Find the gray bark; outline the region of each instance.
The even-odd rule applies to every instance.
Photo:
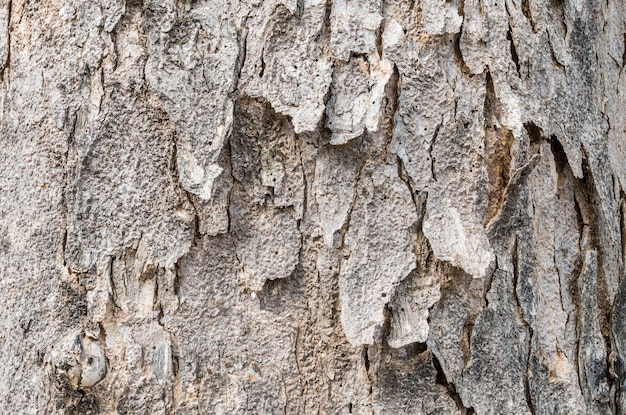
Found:
[[[626,220],[625,7],[620,0],[329,0],[218,1],[214,0],[0,0],[0,414],[23,414],[626,414],[626,282],[624,270]]]

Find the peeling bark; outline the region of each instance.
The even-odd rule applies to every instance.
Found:
[[[0,0],[0,301],[0,413],[41,414],[512,414],[626,414],[626,233],[625,8],[620,2],[575,0],[399,0],[280,0],[235,2],[156,0],[46,1]]]

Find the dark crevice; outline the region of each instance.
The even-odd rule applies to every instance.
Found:
[[[565,171],[566,169],[570,170],[569,165],[566,154],[561,144],[555,135],[552,135],[549,140],[551,151],[553,155],[557,173],[559,186],[561,186],[565,179]]]
[[[465,0],[460,0],[459,2],[457,11],[458,13],[463,19],[461,23],[461,28],[460,26],[459,32],[462,32],[464,21],[465,23],[465,18],[464,20],[465,15],[464,12]]]
[[[227,194],[227,204],[226,209],[227,225],[227,229],[226,233],[231,235],[232,227],[231,202],[233,190],[232,182],[230,188]],[[231,133],[225,141],[224,148],[228,155],[228,158],[231,159],[232,155],[232,147],[231,143],[232,135]],[[229,171],[230,177],[234,183],[236,180],[233,175],[232,170],[232,161],[229,165]]]
[[[625,32],[623,36],[624,44],[624,51],[622,57],[622,67],[626,66],[626,34]]]
[[[109,294],[109,301],[112,306],[119,308],[117,300],[118,300],[118,294],[122,289],[117,287],[115,282],[114,275],[115,262],[116,258],[114,255],[109,258],[108,270],[109,274],[109,279],[111,288]]]
[[[179,188],[181,192],[181,199],[183,196],[194,210],[194,220],[193,239],[192,246],[199,246],[202,239],[202,234],[200,228],[200,209],[194,195],[182,186],[180,180],[180,173],[178,167],[178,145],[177,143],[178,139],[176,131],[174,129],[172,140],[173,143],[170,164],[169,168],[172,175],[173,184]]]
[[[610,358],[613,357],[613,364],[608,367],[612,367],[615,378],[616,389],[614,405],[615,410],[617,415],[622,415],[621,406],[621,398],[620,396],[624,388],[624,384],[626,379],[626,369],[622,360],[619,355],[609,355]]]
[[[194,223],[193,240],[192,245],[193,247],[200,246],[202,239],[202,234],[200,228],[200,209],[196,203],[194,195],[189,192],[185,189],[183,189],[184,193],[187,197],[188,201],[193,208],[194,212]],[[179,260],[183,258],[181,257]]]
[[[516,48],[514,40],[512,34],[512,28],[510,24],[509,22],[507,35],[506,37],[510,44],[510,51],[511,57],[513,61],[515,64],[518,75],[521,79],[520,65],[519,58]]]
[[[88,393],[82,390],[77,390],[70,399],[75,398],[76,394],[80,394],[80,397],[78,401],[75,405],[68,405],[67,408],[69,415],[75,415],[94,414],[100,412],[100,405],[98,400],[94,394]]]
[[[407,359],[409,358],[418,356],[428,350],[428,346],[427,343],[414,342],[416,343],[411,343],[402,347],[403,348],[395,349],[398,353],[400,355]]]
[[[304,12],[305,5],[305,1],[303,0],[296,0],[296,3],[295,14],[298,19],[302,19]]]
[[[436,161],[434,156],[433,155],[433,150],[436,140],[437,140],[440,129],[443,124],[443,114],[442,116],[442,120],[435,128],[435,130],[431,139],[428,151],[428,156],[430,160],[431,164],[431,173],[433,181],[437,181],[435,170],[435,163]]]
[[[528,134],[529,134],[530,142],[534,144],[535,143],[539,143],[541,140],[543,136],[543,130],[539,127],[533,122],[529,121],[523,124],[523,125]]]
[[[395,124],[395,117],[397,113],[399,105],[400,89],[400,74],[396,65],[393,65],[393,71],[390,78],[385,87],[385,91],[384,100],[381,106],[383,116],[380,122],[380,130],[384,133],[386,140],[386,150],[388,154],[392,152],[391,147],[393,140]]]
[[[144,10],[144,1],[142,0],[127,0],[126,5],[127,11],[131,9],[133,9],[134,12],[138,12]]]
[[[242,34],[238,34],[238,40],[240,41],[239,48],[239,52],[236,63],[235,68],[235,81],[231,93],[235,93],[237,91],[239,82],[244,65],[246,60],[247,54],[247,31]],[[261,53],[261,60],[262,68],[260,76],[261,78],[263,75],[264,65]]]
[[[408,189],[412,200],[415,207],[419,222],[421,223],[421,218],[423,214],[422,204],[420,200],[418,200],[418,196],[417,192],[413,190],[414,186],[412,185],[411,180],[407,173],[401,158],[398,156],[396,156],[398,169],[398,177],[404,182]]]
[[[264,50],[264,48],[261,52],[260,60],[260,67],[259,78],[263,78],[265,69]]]
[[[469,316],[466,320],[463,327],[462,334],[462,347],[464,366],[467,366],[470,360],[471,356],[471,339],[475,322],[475,317]]]
[[[173,289],[174,293],[177,298],[180,298],[180,292],[181,280],[179,272],[179,266],[178,261],[174,264],[174,268],[173,273],[174,271]]]
[[[390,304],[397,293],[394,291],[391,297],[385,305],[383,312],[384,316],[384,320],[383,324],[379,328],[378,333],[375,333],[375,338],[376,342],[381,344],[383,351],[387,351],[391,349],[388,343],[388,340],[391,335],[391,329],[393,318],[392,310],[391,309]]]
[[[470,415],[475,414],[475,410],[471,407],[465,407],[460,396],[456,390],[454,383],[448,381],[439,361],[434,353],[431,353],[433,365],[436,371],[436,384],[441,385],[445,387],[450,397],[455,403],[458,409],[462,415]]]
[[[12,13],[12,0],[8,0],[6,8],[7,15],[6,32],[6,54],[5,61],[0,63],[0,83],[3,83],[5,79],[5,72],[6,70],[10,71],[11,63],[11,31],[12,19],[11,21]]]
[[[563,65],[559,61],[556,56],[550,35],[550,33],[546,28],[546,33],[548,38],[548,42],[550,49],[550,53],[552,61],[555,66],[559,68],[563,68]]]
[[[500,215],[504,203],[505,195],[510,185],[512,160],[511,151],[515,138],[511,131],[501,126],[501,116],[502,112],[501,105],[496,95],[494,83],[490,71],[486,71],[485,80],[486,90],[484,104],[484,127],[485,131],[484,142],[484,158],[488,175],[488,207],[485,222],[487,224]]]
[[[527,19],[531,25],[534,33],[538,33],[538,28],[536,23],[533,17],[530,2],[532,0],[522,0],[521,8],[524,15]]]
[[[302,222],[307,217],[309,197],[310,192],[309,181],[307,178],[307,170],[305,165],[303,156],[304,140],[294,132],[296,141],[296,151],[298,158],[300,167],[302,170],[302,183],[304,191],[302,198],[302,208],[301,215],[302,219],[297,220],[297,226],[298,230],[301,234],[301,238],[300,255],[302,250],[305,245],[305,240],[304,233],[302,230]],[[297,211],[296,206],[292,206],[294,210]],[[310,183],[312,188],[313,179]]]
[[[462,31],[455,35],[454,40],[454,47],[455,59],[457,62],[463,73],[468,74],[468,75],[472,73],[464,60],[460,46],[461,35]]]
[[[302,365],[301,360],[299,356],[299,351],[301,347],[302,337],[300,324],[297,323],[296,328],[296,337],[294,343],[294,353],[298,374],[301,390],[301,392],[304,396],[304,392],[306,389],[306,379],[302,369]]]
[[[376,40],[376,46],[379,57],[381,57],[382,59],[384,49],[383,40],[382,42],[383,27],[381,23],[378,28],[377,28],[375,32]]]
[[[6,27],[7,32],[6,36],[7,46],[6,58],[1,67],[0,77],[3,82],[4,80],[4,70],[8,68],[10,72],[11,64],[11,35],[12,27],[11,29],[12,21],[12,0],[8,0],[7,9],[7,29]]]
[[[526,330],[527,339],[526,346],[528,351],[526,359],[526,372],[524,378],[524,385],[525,399],[528,407],[532,415],[536,414],[530,390],[529,378],[531,374],[530,366],[531,362],[532,341],[534,333],[532,328],[524,316],[524,312],[518,293],[518,286],[520,273],[519,262],[519,256],[517,240],[517,235],[514,240],[511,250],[513,269],[512,294],[516,305],[518,315]]]
[[[355,184],[354,189],[353,199],[351,204],[346,215],[346,218],[342,227],[338,232],[340,232],[341,239],[341,247],[345,246],[345,236],[348,232],[350,228],[351,222],[351,217],[354,209],[356,205],[358,196],[358,192],[362,176],[367,164],[365,161],[359,169],[354,184]]]
[[[320,30],[316,36],[316,42],[322,44],[325,49],[330,47],[330,41],[331,29],[330,16],[333,4],[333,0],[327,0],[325,8],[325,12],[323,21]]]
[[[529,137],[529,141],[530,151],[531,154],[539,154],[539,146],[543,138],[543,130],[539,127],[532,121],[525,122],[523,125]]]
[[[179,372],[180,372],[180,361],[179,356],[173,353],[172,352],[171,358],[172,356],[172,373],[174,377],[177,377]]]
[[[68,240],[67,219],[68,210],[67,206],[64,206],[65,217],[64,230],[62,238],[61,247],[62,252],[61,253],[62,259],[61,257],[63,267],[67,269],[70,274],[71,272],[67,264],[66,256],[66,252]],[[64,191],[62,196],[65,201],[65,193]]]
[[[370,351],[370,345],[363,345],[361,353],[361,357],[362,357],[368,380],[369,386],[368,394],[372,397],[373,391],[374,380],[373,367],[372,369],[369,355]]]
[[[495,260],[496,264],[494,269],[490,270],[490,272],[485,276],[484,283],[484,288],[482,297],[483,303],[483,309],[489,308],[489,300],[487,297],[491,290],[493,283],[495,271],[499,269],[498,264],[498,257],[496,256]]]
[[[369,355],[369,347],[368,345],[364,345],[362,351],[362,356],[364,364],[364,366],[367,372],[369,373],[370,369],[370,363],[368,353]]]
[[[71,278],[72,283],[82,287],[80,281],[80,273],[88,271],[85,269],[78,270],[71,268],[72,265],[76,266],[75,261],[67,260],[68,244],[70,243],[69,226],[71,221],[70,216],[70,208],[74,203],[75,196],[73,186],[75,186],[76,176],[80,168],[77,166],[78,162],[78,153],[76,141],[76,129],[78,116],[74,113],[72,121],[66,127],[67,133],[66,137],[67,143],[66,150],[64,154],[64,180],[61,193],[61,203],[63,210],[62,223],[63,229],[63,233],[61,245],[61,260],[63,265]]]

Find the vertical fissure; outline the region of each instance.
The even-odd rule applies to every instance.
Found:
[[[0,81],[4,82],[4,74],[7,69],[10,74],[11,66],[11,53],[12,49],[11,45],[12,31],[12,0],[8,0],[7,9],[7,29],[6,27],[7,35],[7,49],[5,61],[2,66],[2,70],[0,73]]]
[[[435,382],[445,388],[449,396],[454,402],[461,415],[472,415],[476,413],[473,407],[466,407],[457,391],[454,383],[448,381],[447,378],[437,357],[434,353],[431,352],[432,362],[434,367],[436,371],[436,377]]]
[[[527,352],[526,359],[526,372],[524,375],[524,394],[527,405],[532,415],[536,414],[535,408],[530,390],[530,384],[529,379],[532,373],[530,367],[531,363],[532,347],[533,335],[534,333],[532,328],[524,316],[524,312],[517,290],[520,276],[518,242],[517,237],[515,234],[511,250],[513,269],[512,293],[515,301],[517,313],[520,320],[524,326],[527,340],[526,343]]]
[[[510,50],[511,58],[515,65],[517,71],[518,77],[522,78],[521,77],[521,74],[519,58],[513,36],[512,29],[510,22],[509,21],[508,29],[506,37],[510,44]]]

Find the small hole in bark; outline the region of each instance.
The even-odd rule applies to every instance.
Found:
[[[381,296],[383,298],[387,297],[386,296],[386,293],[382,293]]]

